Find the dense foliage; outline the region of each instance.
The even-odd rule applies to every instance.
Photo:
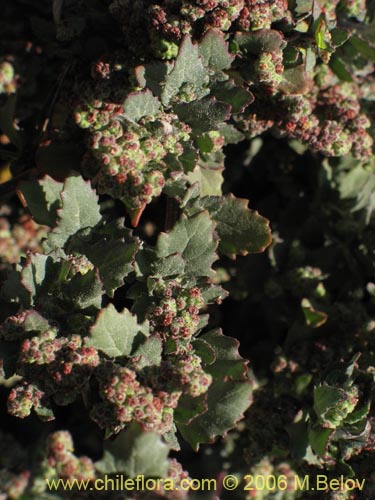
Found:
[[[372,498],[375,432],[372,402],[375,375],[374,188],[375,5],[363,0],[194,0],[53,0],[5,2],[0,27],[0,202],[0,403],[0,500],[143,497],[146,493],[48,491],[45,479],[93,479],[111,475],[172,478],[176,482],[198,473],[193,461],[198,459],[200,476],[230,474],[287,477],[290,482],[288,490],[262,489],[216,493],[225,497],[287,500],[296,498],[365,499]],[[292,486],[295,475],[306,475],[366,479],[364,491],[300,491]],[[188,497],[189,491],[158,491],[154,493],[172,500]]]

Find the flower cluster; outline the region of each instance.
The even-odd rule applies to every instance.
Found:
[[[241,12],[238,21],[238,26],[243,30],[247,30],[270,29],[273,23],[281,22],[290,23],[291,21],[291,14],[288,8],[288,4],[287,0],[245,0],[245,6]]]
[[[208,388],[211,384],[212,380],[212,376],[208,374],[202,369],[201,364],[202,362],[200,357],[196,355],[187,355],[177,360],[174,364],[174,370],[177,376],[176,379],[177,385],[181,385],[184,391],[192,397],[197,397],[207,392]]]
[[[184,153],[184,146],[189,140],[190,128],[177,120],[174,115],[161,114],[153,119],[143,119],[139,124],[128,122],[123,106],[98,101],[91,105],[87,105],[76,112],[76,122],[81,127],[90,129],[89,145],[91,156],[96,160],[99,170],[94,178],[100,193],[109,194],[113,197],[122,200],[129,210],[135,210],[142,209],[156,197],[160,195],[168,176],[168,156],[178,159]],[[176,162],[172,162],[174,169]]]
[[[341,0],[339,3],[339,7],[341,11],[345,12],[348,17],[356,18],[361,21],[364,19],[366,11],[366,0]]]
[[[136,34],[143,26],[143,39],[144,37],[144,26],[147,26],[149,37],[154,53],[159,57],[170,59],[177,56],[179,43],[185,34],[190,33],[201,35],[210,28],[215,28],[227,32],[239,17],[245,6],[245,0],[198,0],[191,2],[184,0],[177,2],[162,1],[151,5],[143,0],[132,2],[128,0],[113,0],[109,9],[114,18],[120,22],[123,31],[127,39]],[[134,17],[129,17],[129,10],[133,11]],[[133,51],[137,48],[133,45]]]
[[[180,489],[181,481],[185,479],[185,486],[186,484],[186,480],[190,480],[189,474],[185,471],[183,469],[181,465],[175,458],[169,460],[169,465],[168,470],[166,476],[166,480],[172,480],[174,487],[173,491],[169,489],[165,490],[162,485],[161,489],[153,492],[169,500],[185,500],[188,496],[188,491],[186,490],[186,486],[182,489]]]
[[[147,381],[151,386],[161,388],[166,391],[171,392],[178,390],[187,395],[193,397],[197,397],[206,393],[212,382],[212,376],[204,371],[201,365],[202,361],[200,357],[194,354],[190,354],[176,357],[169,356],[167,360],[163,361],[160,367],[150,369],[145,371],[145,376]]]
[[[10,392],[8,398],[8,413],[19,418],[27,418],[33,409],[40,417],[42,419],[47,421],[53,419],[52,413],[49,407],[49,403],[44,392],[34,385],[25,383],[18,383]]]
[[[92,460],[85,456],[80,457],[74,456],[74,449],[72,437],[68,431],[58,431],[49,435],[47,440],[46,461],[44,474],[48,477],[56,476],[65,479],[90,480],[95,478],[95,468]]]
[[[16,500],[22,497],[28,485],[30,477],[30,472],[26,471],[19,473],[13,473],[5,469],[0,469],[0,500]]]
[[[296,473],[287,462],[275,465],[267,458],[265,458],[251,468],[251,476],[255,478],[264,477],[264,482],[258,479],[255,487],[250,490],[246,498],[248,500],[276,500],[280,498],[284,500],[293,500],[299,497],[299,493],[295,486]],[[269,482],[267,478],[274,478],[276,484],[280,484],[280,488],[274,487],[273,479]],[[282,488],[282,497],[279,495]]]
[[[27,458],[27,454],[24,448],[10,435],[0,431],[0,500],[17,499],[23,496],[29,483],[30,477],[30,472],[26,470]]]
[[[254,83],[268,87],[272,88],[277,86],[282,80],[282,75],[284,70],[283,61],[283,55],[281,49],[273,52],[262,52],[257,60],[254,64],[255,81]]]
[[[165,391],[154,391],[149,387],[143,386],[137,379],[137,375],[134,370],[115,364],[108,363],[100,366],[96,373],[99,384],[99,391],[102,401],[94,406],[91,412],[91,417],[110,435],[119,431],[132,421],[138,422],[145,430],[154,431],[163,434],[171,430],[173,423],[173,411],[177,406],[181,392],[176,391],[169,393]]]
[[[41,248],[41,241],[46,236],[48,229],[46,226],[42,226],[35,223],[30,215],[26,214],[22,214],[14,224],[10,224],[9,220],[4,217],[0,217],[0,252],[1,258],[0,263],[0,267],[7,264],[14,264],[18,262],[21,256],[23,256],[29,251],[39,252]]]
[[[25,324],[27,323],[27,319],[35,314],[35,311],[27,310],[13,316],[8,316],[4,322],[0,326],[0,340],[12,341],[25,338]]]
[[[199,287],[185,288],[177,280],[169,281],[160,280],[155,284],[154,295],[154,305],[150,307],[147,316],[154,333],[159,334],[164,341],[168,343],[168,351],[183,352],[189,349],[190,342],[192,337],[196,331],[199,323],[199,312],[205,304]]]
[[[127,39],[139,32],[141,26],[147,26],[149,37],[154,54],[158,57],[169,59],[176,57],[179,43],[185,34],[191,34],[195,37],[199,37],[209,30],[214,29],[226,32],[235,29],[240,29],[245,31],[263,29],[268,29],[275,23],[291,23],[291,14],[286,0],[196,0],[192,2],[185,0],[176,2],[160,1],[151,5],[141,0],[132,3],[128,0],[113,0],[110,6],[110,12],[120,24]],[[129,10],[133,11],[134,17],[129,18]]]
[[[249,137],[255,137],[261,132],[273,126],[279,130],[283,135],[300,140],[314,150],[322,152],[325,156],[341,156],[351,153],[354,157],[365,158],[371,157],[373,141],[368,131],[371,124],[369,119],[361,110],[359,89],[356,84],[331,85],[321,89],[316,89],[309,94],[296,96],[288,96],[277,93],[272,99],[271,107],[267,108],[263,99],[258,99],[249,108],[248,115],[240,124]]]
[[[99,364],[99,357],[96,349],[86,346],[85,338],[74,334],[68,337],[57,337],[56,330],[50,329],[37,336],[24,340],[21,346],[21,352],[17,366],[17,373],[22,376],[30,385],[23,383],[13,388],[9,396],[9,411],[13,414],[22,418],[28,415],[33,407],[39,414],[38,407],[44,402],[46,397],[53,397],[54,401],[62,406],[74,401],[88,381],[93,371]]]

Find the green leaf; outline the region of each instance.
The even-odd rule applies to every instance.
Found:
[[[113,241],[109,240],[105,242],[104,238],[103,241],[97,243],[86,250],[85,254],[94,265],[98,268],[100,277],[103,283],[105,291],[110,297],[114,297],[114,291],[123,285],[125,277],[134,270],[134,263],[135,255],[141,244],[137,241],[129,242]]]
[[[194,353],[198,355],[201,359],[204,364],[211,364],[215,362],[216,358],[216,353],[214,348],[210,344],[210,343],[200,337],[191,342],[194,348]]]
[[[352,82],[353,80],[352,76],[344,60],[338,57],[337,57],[335,53],[331,58],[330,63],[329,63],[331,68],[336,75],[340,78],[340,80],[348,82]]]
[[[339,28],[335,28],[330,32],[332,45],[336,48],[344,44],[350,38],[351,34],[351,32],[347,29]]]
[[[351,209],[353,212],[361,210],[364,210],[366,217],[366,223],[368,224],[375,209],[375,172],[374,167],[375,165],[373,161],[368,166],[364,166],[361,162],[356,161],[349,166],[349,171],[342,174],[339,179],[339,191],[341,199],[352,199],[356,200]]]
[[[140,332],[147,336],[149,333],[149,326],[148,321],[138,325],[136,316],[126,309],[120,313],[116,311],[115,307],[110,303],[106,308],[101,310],[98,315],[94,324],[90,330],[90,337],[88,341],[88,345],[92,346],[102,351],[110,357],[129,356],[132,350],[135,337]]]
[[[219,71],[230,68],[235,57],[235,56],[229,53],[228,48],[228,43],[224,40],[224,35],[221,31],[209,30],[202,39],[199,45],[199,52],[207,66],[216,71]]]
[[[147,89],[147,90],[141,92],[133,93],[129,94],[124,103],[124,108],[127,118],[133,121],[138,122],[141,118],[146,117],[155,117],[158,115],[160,108],[160,103],[158,99],[152,95],[151,91]]]
[[[178,56],[171,72],[166,76],[165,85],[161,95],[161,100],[164,105],[168,105],[173,98],[177,95],[184,85],[191,85],[191,91],[196,94],[196,98],[202,97],[208,92],[202,88],[208,84],[208,75],[201,58],[199,54],[199,49],[197,44],[193,44],[190,36],[186,36],[181,44]]]
[[[329,442],[330,437],[333,433],[332,429],[314,428],[310,428],[308,434],[310,444],[313,451],[319,456],[325,456]]]
[[[189,218],[184,215],[175,225],[173,229],[168,233],[161,233],[158,240],[156,250],[158,258],[165,258],[177,253],[181,255],[185,262],[185,274],[189,276],[211,276],[213,272],[211,268],[212,264],[217,258],[215,251],[217,247],[217,243],[214,239],[214,232],[215,226],[207,212],[201,212]]]
[[[199,415],[200,415],[207,411],[206,394],[194,398],[188,395],[182,395],[179,400],[178,406],[174,413],[174,419],[177,424],[187,425]]]
[[[32,310],[22,313],[26,315],[25,320],[22,326],[25,332],[42,332],[48,329],[50,326],[49,322],[35,310]]]
[[[365,401],[357,408],[350,414],[345,418],[345,425],[349,425],[358,424],[364,421],[368,415],[371,407],[371,400],[370,399],[366,401]]]
[[[370,436],[372,433],[372,427],[370,421],[365,419],[361,423],[360,425],[355,426],[350,426],[348,432],[336,432],[332,438],[339,441],[340,450],[342,454],[342,460],[350,460],[353,456],[357,456],[367,449]],[[352,468],[348,464],[344,464],[351,469],[352,476],[356,475],[355,474]]]
[[[195,135],[212,130],[216,130],[221,123],[226,121],[229,117],[231,108],[228,104],[218,101],[214,98],[211,97],[187,103],[178,104],[173,107],[174,112],[176,113],[181,120],[191,126]]]
[[[223,335],[220,329],[213,330],[199,337],[198,341],[207,343],[214,353],[214,362],[210,362],[207,366],[204,364],[204,370],[213,376],[215,380],[243,380],[246,378],[248,361],[243,359],[238,352],[239,344],[238,340]]]
[[[134,270],[135,256],[140,247],[140,243],[139,239],[132,236],[131,232],[123,226],[123,219],[119,219],[103,225],[92,230],[89,235],[79,234],[73,239],[69,243],[68,249],[69,253],[77,253],[85,255],[98,269],[100,277],[107,295],[113,298],[115,290],[123,285],[125,277]]]
[[[57,209],[62,207],[61,193],[63,189],[63,184],[46,175],[44,178],[38,181],[24,181],[20,183],[19,188],[35,221],[39,224],[43,224],[51,227],[55,227],[57,216]]]
[[[321,311],[316,310],[308,299],[304,298],[301,303],[301,305],[305,318],[306,324],[313,328],[317,328],[325,324],[328,318],[327,314]]]
[[[173,423],[173,426],[171,430],[163,435],[163,440],[171,450],[178,451],[181,449],[180,444],[178,440],[177,433],[177,429],[175,425]]]
[[[206,209],[217,225],[217,231],[220,238],[219,249],[221,252],[233,257],[237,254],[244,255],[248,253],[258,253],[263,251],[270,244],[272,239],[268,220],[258,214],[258,212],[251,210],[247,207],[248,201],[244,199],[239,199],[231,195],[221,197],[217,196],[206,197],[201,199],[196,202],[198,208]]]
[[[251,104],[254,100],[253,94],[244,88],[235,86],[234,81],[230,80],[223,83],[212,91],[214,95],[219,101],[224,102],[231,106],[231,114],[241,113],[245,110],[247,106]]]
[[[370,61],[375,61],[375,48],[371,45],[369,40],[365,40],[361,38],[358,36],[351,36],[350,41],[351,45],[363,56],[367,59],[372,60]]]
[[[67,304],[71,304],[75,310],[82,310],[91,307],[95,307],[96,309],[100,309],[102,300],[103,290],[101,281],[97,270],[94,269],[83,275],[78,273],[67,283],[62,285],[62,300]]]
[[[154,95],[160,98],[161,97],[162,85],[169,71],[169,64],[158,61],[154,61],[144,66],[139,66],[135,68],[135,76],[138,83],[140,87],[150,89]]]
[[[141,368],[148,366],[159,366],[161,362],[162,350],[162,343],[161,339],[157,336],[154,335],[147,338],[144,343],[139,346],[132,355],[132,357],[141,357],[141,361],[136,363]]]
[[[188,179],[191,184],[199,183],[200,189],[200,196],[204,197],[212,195],[220,195],[222,191],[221,187],[224,181],[222,173],[224,168],[205,168],[204,166],[198,165],[194,170],[194,171],[188,174]]]
[[[251,405],[252,387],[250,381],[237,382],[229,381],[218,381],[212,383],[207,392],[207,411],[195,418],[187,424],[178,424],[178,428],[185,440],[197,451],[201,443],[210,443],[218,436],[224,436],[226,432],[235,426],[236,422],[242,418],[244,411]]]
[[[58,257],[56,261],[53,255],[32,254],[29,258],[21,273],[23,286],[30,292],[31,296],[32,304],[37,305],[48,314],[62,313],[65,309],[66,313],[71,309],[74,311],[85,309],[91,307],[100,308],[103,294],[102,285],[97,270],[93,269],[84,274],[78,273],[74,275],[71,279],[66,279],[71,266],[71,262],[65,258]]]
[[[224,436],[228,430],[234,427],[235,423],[243,416],[243,412],[248,408],[252,400],[252,382],[246,378],[248,361],[241,358],[238,352],[239,342],[235,339],[223,336],[220,330],[214,330],[202,336],[196,341],[198,349],[202,346],[201,342],[205,342],[214,352],[214,360],[208,354],[210,363],[203,365],[204,370],[213,376],[214,380],[207,393],[207,411],[192,420],[187,424],[180,422],[178,427],[184,439],[188,441],[194,449],[198,449],[200,443],[209,443],[217,436]]]
[[[312,85],[312,80],[307,76],[305,65],[302,64],[292,68],[285,69],[283,73],[283,78],[282,82],[278,85],[278,89],[288,95],[301,95],[307,93]]]
[[[288,45],[283,51],[283,64],[286,66],[292,66],[296,65],[301,58],[301,52],[296,48],[290,45]]]
[[[235,39],[240,48],[243,52],[255,55],[265,52],[274,52],[278,50],[283,46],[284,42],[283,38],[280,32],[275,30],[263,29],[249,32],[240,32],[235,35]]]
[[[103,456],[101,460],[95,462],[95,469],[100,473],[104,475],[115,474],[117,471],[116,461],[114,456],[108,451],[104,450]]]
[[[113,457],[115,465],[116,472],[126,474],[130,479],[140,475],[147,477],[165,477],[167,473],[169,464],[167,459],[169,451],[169,447],[161,440],[160,436],[155,433],[147,432],[143,431],[141,427],[133,423],[128,429],[123,432],[113,441],[107,444],[107,449]],[[114,467],[113,462],[109,463],[107,458],[107,466]]]
[[[61,196],[62,200],[62,208],[58,210],[58,226],[48,235],[47,246],[51,248],[62,248],[69,238],[74,235],[80,230],[93,227],[100,221],[101,217],[99,209],[98,198],[95,192],[91,187],[90,183],[83,180],[82,176],[73,176],[66,178]]]
[[[337,428],[343,423],[349,414],[351,414],[354,410],[358,401],[358,390],[356,386],[353,386],[344,388],[333,386],[324,383],[314,388],[314,410],[318,417],[319,421],[324,427]]]
[[[228,124],[223,124],[218,127],[219,134],[223,136],[225,141],[225,145],[230,144],[236,144],[244,140],[245,138],[244,134],[238,130],[232,125]],[[221,190],[220,193],[221,195]]]
[[[183,274],[185,267],[185,263],[184,259],[181,254],[173,254],[165,258],[157,260],[156,262],[151,265],[151,273],[152,275],[165,277],[179,275]]]
[[[59,264],[53,261],[52,257],[42,254],[33,254],[28,258],[27,262],[22,271],[21,276],[22,284],[31,295],[32,303],[47,285],[47,283],[51,284],[58,276]]]
[[[182,155],[178,158],[178,160],[181,164],[185,173],[192,172],[195,167],[197,163],[199,158],[199,154],[196,148],[190,144],[184,144],[184,151]]]
[[[295,11],[298,15],[310,13],[311,15],[313,8],[313,0],[296,0],[295,7]]]
[[[317,415],[322,415],[329,409],[337,405],[342,402],[345,398],[345,394],[344,390],[338,387],[334,387],[326,385],[322,385],[315,388],[314,393],[314,409]]]
[[[330,48],[330,35],[327,24],[326,19],[324,14],[321,14],[315,25],[315,30],[314,35],[316,43],[319,49],[326,50]]]

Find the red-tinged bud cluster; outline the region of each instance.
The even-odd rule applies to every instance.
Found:
[[[306,95],[288,96],[276,94],[269,101],[269,107],[265,107],[265,100],[257,99],[249,109],[249,114],[240,124],[250,137],[258,135],[260,130],[273,127],[277,128],[283,135],[300,140],[314,150],[319,151],[328,156],[342,156],[350,153],[356,157],[365,159],[371,156],[372,152],[373,141],[368,130],[371,124],[365,114],[361,112],[360,95],[359,88],[354,84],[345,84],[328,86],[318,91]]]
[[[205,304],[200,291],[198,287],[186,288],[176,281],[167,282],[160,280],[155,287],[154,294],[155,296],[154,305],[150,308],[147,316],[154,333],[159,334],[164,341],[171,341],[170,345],[174,344],[175,352],[183,352],[189,349],[190,341],[197,329],[199,322],[199,314],[200,310]]]
[[[16,441],[12,435],[4,433],[0,431],[0,500],[17,499],[22,498],[30,482],[30,472],[26,470],[27,464],[27,450]]]
[[[225,32],[231,29],[246,6],[246,0],[196,0],[192,2],[184,0],[173,2],[163,0],[152,4],[143,0],[137,0],[133,3],[129,0],[113,0],[110,6],[110,11],[116,20],[120,23],[125,36],[128,40],[140,33],[141,26],[143,29],[143,39],[145,34],[144,29],[146,25],[153,52],[159,57],[169,59],[177,56],[178,45],[185,34],[191,33],[195,36],[199,36],[212,28],[218,29]],[[129,17],[129,10],[133,15]],[[133,43],[133,50],[137,49]]]
[[[189,141],[190,128],[177,120],[175,116],[161,113],[154,119],[143,119],[139,126],[128,121],[123,107],[98,101],[90,105],[86,105],[76,112],[76,120],[79,126],[90,129],[89,144],[91,157],[97,162],[98,168],[95,179],[99,192],[122,200],[130,210],[142,209],[163,191],[168,174],[168,164],[165,160],[167,156],[172,156],[178,159],[184,152],[184,147]],[[177,168],[174,161],[173,169]]]
[[[29,214],[23,214],[14,224],[10,224],[9,219],[0,216],[0,266],[8,264],[14,264],[19,262],[21,256],[25,256],[28,250],[29,251],[37,252],[41,250],[41,241],[46,236],[48,229],[47,227],[36,224]]]
[[[42,333],[38,336],[27,339],[22,343],[17,372],[26,380],[36,385],[59,404],[65,405],[71,403],[82,390],[90,378],[94,369],[99,365],[99,355],[95,348],[86,345],[86,339],[78,335],[72,335],[68,337],[58,337],[54,329]]]
[[[197,397],[207,392],[208,389],[212,382],[212,376],[203,371],[201,364],[201,358],[196,355],[189,355],[178,359],[174,366],[177,376],[178,383],[182,386],[183,390],[193,397]]]
[[[43,391],[34,385],[25,383],[20,383],[11,390],[8,397],[8,411],[10,414],[19,418],[24,418],[28,417],[33,409],[40,415],[43,420],[52,420],[53,417],[49,408],[48,399]]]
[[[169,465],[168,470],[166,476],[166,481],[170,480],[173,484],[174,488],[170,489],[171,488],[165,489],[163,487],[163,483],[161,483],[161,490],[154,490],[153,493],[160,495],[169,500],[183,500],[187,498],[190,492],[186,488],[186,486],[190,480],[189,474],[185,471],[183,469],[180,463],[175,459],[169,459]],[[184,482],[181,484],[182,480]]]
[[[349,17],[353,17],[358,19],[362,22],[366,14],[366,10],[367,6],[366,0],[341,0],[339,3],[339,9],[343,12]]]
[[[267,458],[265,458],[251,468],[251,474],[253,477],[264,478],[264,483],[267,484],[267,478],[271,477],[275,478],[275,481],[282,479],[283,483],[284,498],[290,500],[297,498],[295,484],[296,472],[290,467],[289,463],[283,462],[279,464],[275,465]],[[274,494],[275,490],[274,488],[263,487],[255,486],[253,490],[246,495],[246,500],[252,500],[254,499],[259,500],[277,498]],[[262,484],[261,480],[258,484]]]
[[[30,472],[26,471],[19,473],[13,473],[5,469],[0,469],[0,500],[16,500],[22,498],[28,486],[30,477]]]
[[[255,83],[269,87],[276,87],[282,80],[282,75],[284,70],[283,61],[283,54],[281,50],[271,52],[262,52],[256,62],[254,63]]]
[[[204,371],[201,365],[202,361],[198,355],[191,354],[180,356],[169,356],[167,360],[162,362],[161,366],[156,368],[151,368],[145,371],[145,376],[148,383],[153,387],[160,388],[169,392],[177,390],[194,398],[206,393],[212,382],[212,376]]]
[[[91,75],[94,80],[106,80],[110,78],[111,76],[112,70],[111,63],[106,61],[100,60],[99,60],[92,64],[91,71]]]
[[[109,10],[121,26],[125,36],[128,40],[140,33],[141,27],[147,27],[151,50],[156,56],[166,59],[176,58],[178,46],[184,35],[189,33],[198,38],[211,29],[227,32],[240,29],[246,31],[271,28],[272,24],[282,22],[288,25],[292,25],[292,19],[287,0],[198,0],[192,1],[182,0],[173,2],[161,0],[151,5],[143,0],[132,2],[128,0],[114,0],[111,4]],[[143,52],[148,49],[142,46]],[[129,17],[129,10],[133,15]],[[133,50],[137,50],[133,43]]]
[[[288,4],[287,0],[246,0],[244,9],[241,12],[237,23],[240,29],[247,31],[251,30],[266,29],[270,29],[273,23],[283,21],[289,24],[291,23],[291,14],[288,8]]]
[[[163,434],[171,430],[173,423],[173,411],[177,406],[181,393],[175,390],[171,393],[164,391],[154,391],[149,387],[144,387],[137,379],[136,372],[128,368],[109,363],[105,365],[101,365],[97,371],[97,376],[99,383],[102,402],[94,406],[91,413],[92,418],[97,422],[100,427],[106,429],[107,434],[117,433],[129,423],[136,420],[145,430],[157,432]]]
[[[65,431],[58,431],[48,436],[47,443],[47,460],[48,468],[53,470],[55,476],[65,479],[88,480],[95,480],[95,468],[92,460],[85,456],[77,457],[74,454],[73,440],[69,432]],[[52,470],[48,470],[48,475],[51,475]]]
[[[28,310],[13,316],[9,316],[0,326],[0,339],[8,341],[12,341],[24,338],[25,336],[25,322],[29,316],[34,314],[34,311]]]

